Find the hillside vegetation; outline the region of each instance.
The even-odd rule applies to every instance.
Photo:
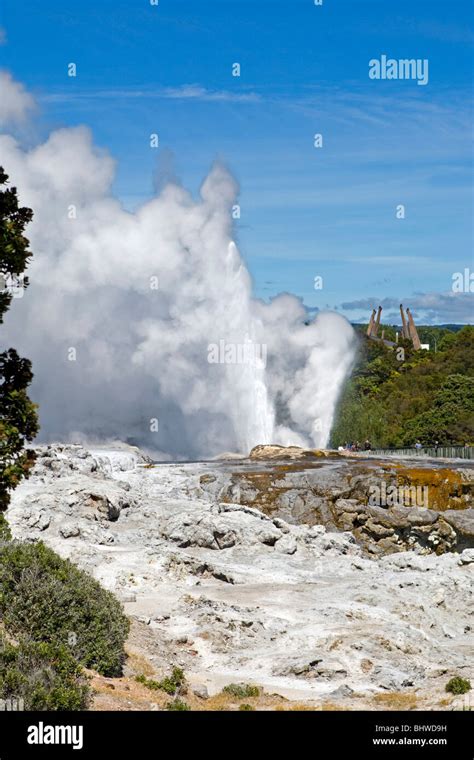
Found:
[[[397,352],[366,338],[361,328],[358,356],[351,376],[345,387],[339,403],[331,438],[332,446],[338,446],[350,442],[370,440],[373,448],[413,446],[417,440],[426,446],[438,441],[440,445],[474,444],[474,327],[467,326],[455,331],[448,328],[419,327],[418,331],[422,342],[429,342],[432,350],[415,352],[408,341],[400,342],[405,352],[404,360],[398,359]],[[385,327],[385,338],[394,339],[393,329]]]

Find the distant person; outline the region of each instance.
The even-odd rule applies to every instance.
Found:
[[[415,449],[419,451],[420,450],[423,448],[421,443],[420,440],[417,440],[415,444]]]
[[[439,441],[437,440],[435,440],[434,444],[435,452],[435,456],[439,455],[438,454],[439,445]]]
[[[364,450],[367,451],[371,451],[371,443],[369,439],[366,439],[364,443]]]
[[[354,450],[356,451],[360,451],[360,444],[357,440],[354,446]]]

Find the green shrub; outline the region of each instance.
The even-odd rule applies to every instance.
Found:
[[[123,612],[120,604],[111,593],[102,588],[98,582],[67,560],[63,559],[41,542],[30,544],[15,542],[0,545],[0,617],[7,631],[18,637],[69,647],[71,653],[83,665],[94,669],[105,676],[117,676],[121,674],[125,658],[124,645],[129,629],[129,622]]]
[[[0,511],[0,543],[3,542],[10,541],[12,537],[9,525],[3,513]]]
[[[471,685],[470,681],[459,676],[455,676],[449,680],[445,687],[445,691],[451,693],[455,695],[460,695],[466,693],[471,690]]]
[[[260,691],[258,687],[254,685],[246,684],[239,684],[231,683],[223,688],[223,692],[232,696],[239,698],[257,697],[260,695]]]
[[[241,703],[239,707],[239,711],[254,711],[255,709],[253,706],[247,703]]]
[[[160,683],[160,688],[170,695],[172,695],[176,693],[184,683],[185,680],[184,675],[184,671],[178,667],[173,667],[172,673],[170,677],[165,677]]]
[[[174,695],[184,684],[185,680],[184,671],[178,667],[174,667],[171,676],[165,678],[160,681],[149,679],[143,675],[136,676],[135,680],[152,690],[162,690],[170,695]]]
[[[171,711],[189,711],[190,709],[189,705],[185,702],[178,698],[176,698],[172,701],[167,703],[166,710]]]
[[[90,698],[90,689],[86,681],[81,667],[65,646],[61,647],[46,643],[21,641],[19,645],[13,645],[0,636],[0,699],[24,699],[24,710],[87,710]]]

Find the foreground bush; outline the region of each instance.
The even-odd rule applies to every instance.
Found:
[[[184,685],[185,681],[184,671],[178,667],[173,667],[171,676],[165,678],[160,681],[146,678],[144,675],[139,675],[135,677],[135,680],[152,690],[162,690],[170,695],[174,695]]]
[[[90,690],[84,677],[82,669],[66,647],[59,647],[48,643],[30,642],[22,642],[17,646],[7,642],[4,637],[0,637],[0,700],[24,700],[24,710],[82,710],[88,707],[90,696]]]
[[[111,593],[102,588],[99,583],[68,561],[63,559],[41,542],[30,544],[14,542],[0,545],[0,617],[6,630],[18,638],[23,638],[69,648],[71,654],[81,663],[107,676],[120,676],[125,658],[124,645],[129,629],[129,622],[123,612],[120,604]]]
[[[189,711],[191,709],[187,703],[177,697],[174,700],[168,703],[165,708],[168,711]]]
[[[471,690],[471,685],[470,681],[459,676],[455,676],[448,681],[445,688],[446,692],[451,693],[455,695],[460,695],[466,693]]]
[[[249,684],[239,684],[231,683],[223,688],[223,692],[234,697],[240,698],[257,697],[260,695],[260,689],[256,686]]]

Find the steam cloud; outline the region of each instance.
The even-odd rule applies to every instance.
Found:
[[[235,181],[222,165],[213,166],[196,199],[179,184],[168,184],[158,196],[143,204],[136,213],[128,213],[110,193],[115,164],[109,155],[95,148],[89,129],[80,127],[54,131],[45,143],[25,151],[11,135],[0,134],[0,161],[18,189],[21,203],[34,208],[34,220],[28,232],[34,254],[28,273],[31,284],[22,297],[14,300],[2,332],[2,341],[32,359],[35,378],[31,394],[40,406],[42,440],[125,439],[172,457],[200,458],[231,450],[246,452],[259,442],[326,446],[338,396],[354,357],[354,333],[348,321],[334,313],[320,313],[311,325],[303,324],[308,314],[298,298],[284,293],[267,304],[252,298],[251,279],[234,241],[231,210],[239,191]],[[249,364],[208,363],[208,346],[223,340],[228,344],[253,343],[266,346],[266,363],[258,360]],[[7,115],[21,118],[20,107],[31,108],[29,96],[10,79],[6,79],[10,95]]]

